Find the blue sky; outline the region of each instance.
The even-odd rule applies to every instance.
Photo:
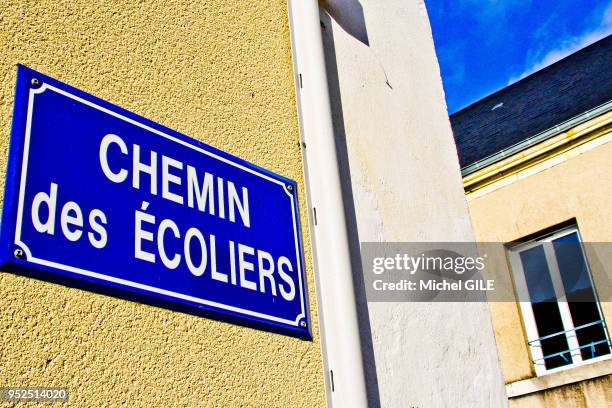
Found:
[[[612,33],[612,0],[425,0],[431,24],[443,81],[449,113],[453,113],[525,76],[554,62],[591,43]]]

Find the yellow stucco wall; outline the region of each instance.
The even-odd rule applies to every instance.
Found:
[[[575,218],[583,240],[589,242],[612,242],[612,226],[610,222],[612,186],[608,181],[612,179],[612,142],[600,142],[610,138],[610,133],[601,136],[596,146],[581,153],[552,159],[549,167],[523,178],[512,181],[468,202],[477,241],[507,243]],[[497,345],[506,383],[535,377],[531,362],[518,304],[511,302],[490,304]],[[610,376],[592,380],[588,386],[581,383],[571,388],[564,387],[512,400],[512,406],[600,406],[592,402],[602,397],[601,389],[609,388]],[[495,278],[504,280],[507,285],[511,285],[511,273],[504,251],[497,246],[497,250],[488,251],[489,260],[494,266]],[[595,285],[601,287],[607,282],[597,264],[604,254],[598,258],[589,256]],[[612,322],[612,302],[601,302],[606,322]],[[574,395],[569,399],[564,399],[563,395]],[[608,392],[606,401],[612,401]],[[580,401],[592,401],[581,405]]]
[[[4,0],[0,9],[0,154],[3,190],[17,62],[22,63],[171,128],[298,181],[301,218],[314,341],[304,341],[9,274],[0,273],[0,385],[68,386],[71,393],[71,406],[99,406],[324,407],[324,390],[312,267],[292,71],[286,1],[193,1],[159,0],[142,1]]]

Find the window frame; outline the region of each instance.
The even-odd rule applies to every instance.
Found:
[[[596,305],[611,352],[605,355],[586,360],[582,359],[574,324],[571,315],[565,292],[557,259],[555,255],[552,241],[571,234],[576,233],[581,244],[583,241],[577,226],[573,225],[527,241],[508,246],[507,249],[511,270],[517,293],[529,294],[523,267],[520,257],[520,252],[542,245],[556,297],[565,335],[567,340],[569,352],[572,358],[572,363],[551,369],[547,369],[543,362],[543,356],[540,344],[540,339],[532,307],[531,301],[522,301],[518,296],[523,323],[526,331],[528,348],[531,356],[531,363],[535,370],[537,376],[541,376],[612,358],[612,349],[609,332],[601,306],[586,254],[582,244],[581,250],[585,263],[589,280],[593,289]]]

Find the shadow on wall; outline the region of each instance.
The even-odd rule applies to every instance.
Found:
[[[334,21],[346,32],[353,37],[367,46],[369,46],[369,41],[362,4],[357,0],[327,0],[324,6],[325,10]]]
[[[329,13],[322,11],[320,16],[326,63],[326,67],[337,153],[339,165],[349,241],[359,324],[360,336],[367,388],[369,408],[380,408],[380,400],[370,322],[361,262],[360,245],[352,189],[343,113],[341,101],[335,47],[333,33],[331,29],[332,19],[348,33],[364,44],[369,45],[362,8],[357,0],[336,0],[327,2],[326,9]],[[342,16],[337,12],[339,8],[333,8],[341,3]],[[328,4],[333,10],[327,10]]]

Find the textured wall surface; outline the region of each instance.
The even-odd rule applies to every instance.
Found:
[[[468,202],[477,240],[485,242],[510,242],[575,218],[582,238],[586,242],[612,242],[610,219],[612,184],[600,180],[610,180],[612,176],[611,160],[612,156],[612,143],[608,142],[564,161],[562,156],[551,160],[555,165],[537,173],[509,184]],[[492,304],[491,309],[497,342],[506,384],[534,376],[518,304],[509,302]],[[570,387],[556,388],[534,396],[517,399],[515,406],[607,406],[592,402],[583,404],[578,400],[593,401],[606,397],[609,405],[610,395],[600,391],[610,381],[609,376],[590,381],[588,386],[583,384]],[[609,284],[609,279],[597,262],[610,254],[587,254],[596,288]],[[498,254],[497,275],[512,279],[505,253]],[[612,318],[612,302],[600,302],[603,313],[608,325]]]
[[[612,376],[606,376],[569,385],[562,387],[546,390],[542,392],[527,395],[510,400],[510,408],[550,408],[555,407],[562,408],[566,407],[581,408],[593,408],[608,407],[612,406]]]
[[[333,0],[322,21],[336,134],[344,166],[348,212],[355,217],[349,224],[355,244],[354,263],[360,265],[358,240],[378,242],[472,241],[473,233],[462,186],[457,155],[445,106],[441,80],[425,5],[422,1]],[[360,307],[367,374],[378,379],[369,381],[370,405],[386,407],[504,407],[507,403],[487,305],[483,303],[371,303]]]
[[[96,2],[86,1],[28,1],[4,0],[0,9],[0,154],[4,182],[17,63],[22,63],[164,125],[298,181],[314,341],[308,342],[9,274],[0,273],[0,385],[68,386],[71,393],[71,406],[192,406],[315,407],[325,405],[313,278],[303,186],[286,6],[285,1],[183,1],[169,0]]]

